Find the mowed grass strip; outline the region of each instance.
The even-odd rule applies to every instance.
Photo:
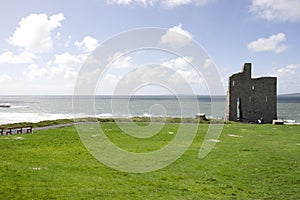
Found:
[[[0,136],[0,153],[1,157],[0,166],[0,199],[300,199],[300,126],[253,125],[235,123],[225,125],[221,136],[215,147],[205,159],[198,159],[198,153],[209,125],[205,124],[199,125],[199,129],[192,145],[178,160],[167,167],[157,171],[141,174],[125,173],[107,167],[92,157],[81,142],[75,127],[69,127],[35,132],[34,134],[5,136]],[[137,139],[127,135],[120,129],[116,123],[101,123],[102,128],[110,140],[120,147],[133,152],[144,152],[156,150],[168,144],[176,134],[179,124],[166,124],[159,133],[150,138]]]

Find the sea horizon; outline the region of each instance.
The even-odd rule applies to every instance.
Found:
[[[212,96],[206,95],[155,95],[106,95],[84,96],[79,96],[80,101],[82,101],[79,112],[74,113],[73,106],[73,95],[0,95],[0,105],[10,105],[10,108],[0,108],[0,124],[4,124],[20,122],[37,122],[45,120],[49,120],[79,117],[115,118],[144,117],[142,116],[153,117],[183,117],[194,118],[197,113],[205,113],[208,118],[213,118],[220,119],[224,118],[225,113],[226,95],[216,95]],[[277,113],[278,119],[289,120],[293,120],[300,123],[300,95],[289,95],[277,95]],[[95,106],[94,113],[88,113],[86,110],[86,100],[91,97],[95,98]],[[195,108],[190,102],[195,100],[199,108]],[[211,108],[212,104],[215,107],[214,112]]]

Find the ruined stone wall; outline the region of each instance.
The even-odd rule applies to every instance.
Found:
[[[273,119],[277,119],[277,79],[274,77],[264,77],[253,79],[251,77],[251,63],[245,63],[244,67],[242,72],[230,76],[229,81],[227,101],[226,115],[226,120],[234,121],[255,122],[262,118],[264,123],[271,123]]]

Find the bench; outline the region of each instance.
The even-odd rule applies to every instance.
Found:
[[[282,120],[273,120],[272,124],[277,125],[283,125],[284,123],[284,121]]]
[[[6,135],[19,134],[28,133],[32,133],[32,126],[27,126],[25,127],[15,127],[4,129],[5,128],[0,128],[0,135]]]
[[[204,120],[207,121],[207,119],[205,113],[197,113],[196,115],[196,119]]]
[[[6,135],[11,135],[12,133],[12,128],[9,128],[5,131]]]
[[[27,126],[29,127],[17,127],[16,132],[17,130],[17,134],[30,133],[32,133],[32,126]]]

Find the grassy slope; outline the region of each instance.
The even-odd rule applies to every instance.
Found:
[[[208,125],[201,125],[193,144],[183,156],[171,165],[163,169],[154,172],[142,174],[134,174],[116,171],[107,167],[96,160],[89,154],[81,143],[74,127],[63,128],[37,132],[33,134],[23,135],[24,140],[16,140],[21,136],[0,136],[0,153],[1,157],[0,166],[0,199],[129,199],[259,199],[300,199],[300,159],[299,155],[300,149],[300,126],[283,126],[236,124],[226,124],[219,142],[211,153],[203,160],[197,159],[199,148],[202,143]],[[124,136],[114,123],[103,123],[103,127],[112,141],[131,151],[141,151],[146,145],[149,150],[157,149],[172,139],[173,135],[167,133],[176,130],[178,124],[169,124],[157,135],[140,145],[137,140]],[[244,137],[230,137],[229,134],[239,135]]]

